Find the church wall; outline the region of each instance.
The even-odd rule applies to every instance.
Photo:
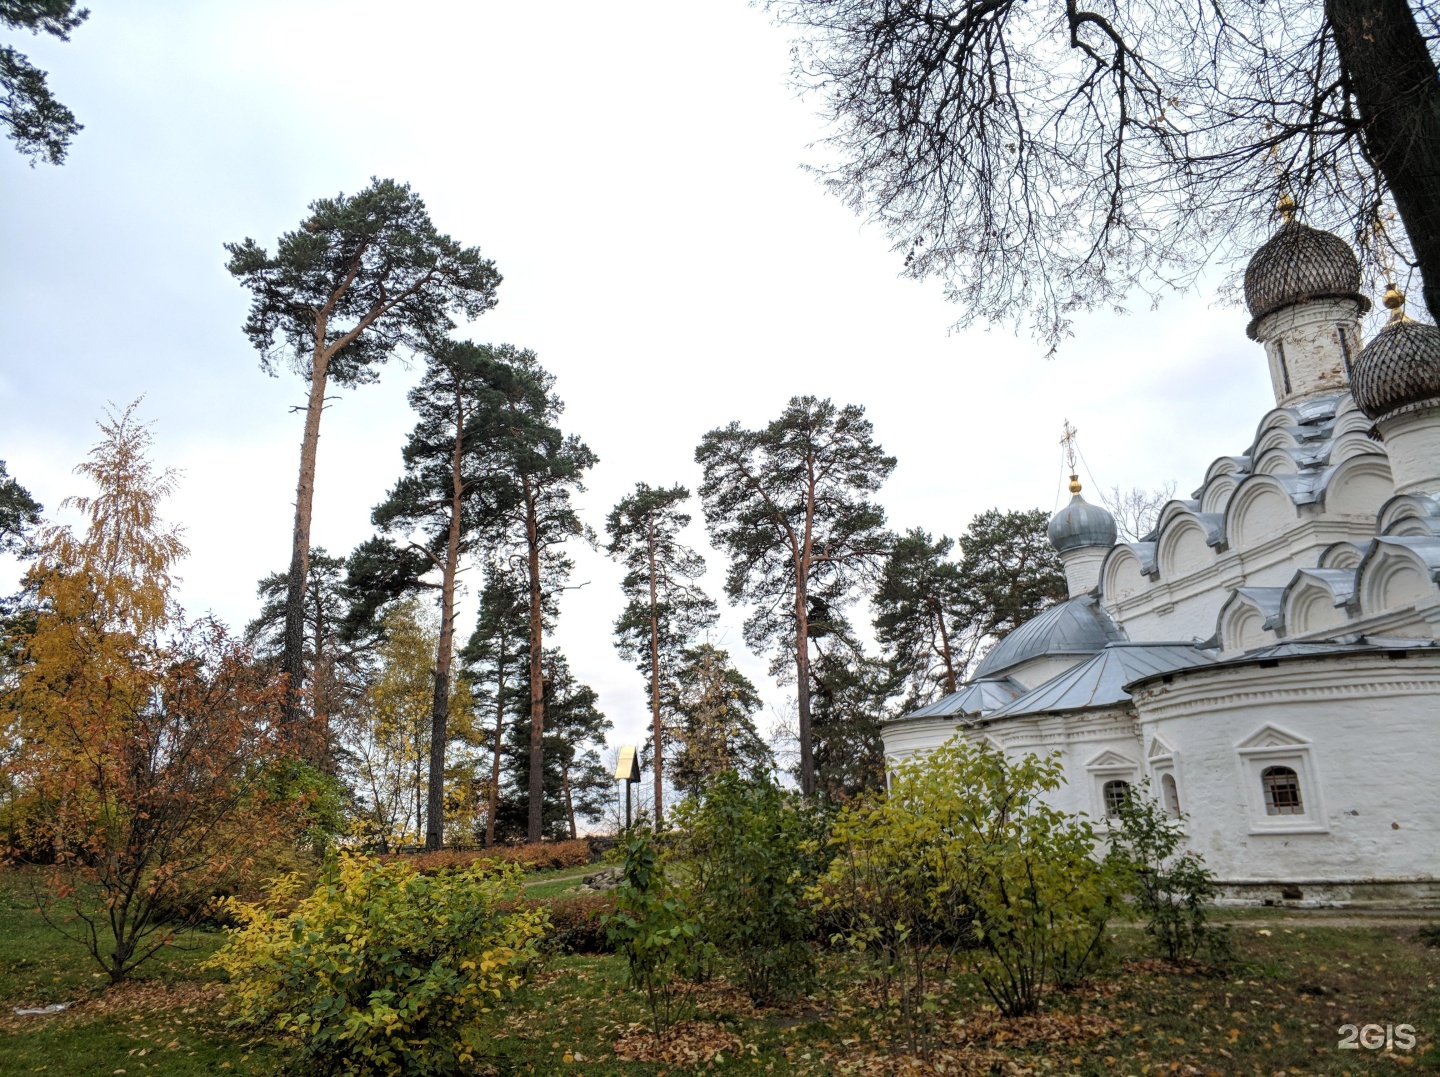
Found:
[[[1314,396],[1338,392],[1348,385],[1348,357],[1357,356],[1362,345],[1357,322],[1360,311],[1356,301],[1349,299],[1316,300],[1287,307],[1264,318],[1255,326],[1255,336],[1264,342],[1276,400],[1283,407]]]
[[[1018,664],[996,675],[1008,676],[1028,690],[1033,689],[1090,658],[1089,654],[1081,655],[1040,656]]]
[[[1018,759],[1030,753],[1043,757],[1059,751],[1066,781],[1045,799],[1064,812],[1087,814],[1097,825],[1097,832],[1105,832],[1104,782],[1118,779],[1134,785],[1142,775],[1141,743],[1133,710],[1126,707],[1053,715],[1026,715],[980,723],[970,735],[983,736],[1000,746],[1008,756]]]
[[[1158,736],[1165,746],[1180,784],[1191,844],[1223,882],[1347,883],[1440,879],[1440,784],[1434,780],[1436,735],[1440,732],[1440,654],[1412,651],[1407,658],[1393,660],[1382,655],[1352,655],[1190,672],[1140,689],[1135,700],[1147,755]],[[1304,812],[1272,815],[1267,811],[1262,776],[1269,767],[1288,767],[1298,775]]]
[[[1291,525],[1289,530],[1244,550],[1232,550],[1213,555],[1210,564],[1179,577],[1151,582],[1147,579],[1144,588],[1114,599],[1102,592],[1101,604],[1133,641],[1208,639],[1214,632],[1219,611],[1235,587],[1282,587],[1289,583],[1298,567],[1315,567],[1325,549],[1336,542],[1368,543],[1374,532],[1373,519],[1369,521],[1317,514]]]

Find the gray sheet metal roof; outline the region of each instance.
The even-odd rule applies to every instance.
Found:
[[[1050,607],[1012,631],[991,649],[977,670],[977,679],[997,676],[1019,664],[1037,657],[1094,654],[1108,643],[1126,639],[1124,633],[1098,604],[1093,596],[1086,594]]]
[[[957,719],[987,714],[1000,708],[1023,693],[1024,689],[1016,682],[1008,678],[978,680],[967,683],[953,693],[903,716],[904,719],[931,717],[953,717]]]
[[[1440,639],[1368,636],[1362,635],[1341,641],[1299,641],[1283,642],[1249,651],[1234,657],[1207,663],[1194,664],[1216,669],[1238,667],[1266,661],[1276,661],[1392,651],[1440,650]],[[1146,674],[1135,679],[1125,687],[1131,690],[1163,673],[1192,672],[1194,665]]]
[[[1111,642],[1092,658],[1044,683],[987,717],[994,718],[1112,706],[1127,701],[1130,697],[1124,686],[1139,679],[1214,661],[1214,656],[1201,650],[1189,642],[1159,643]]]

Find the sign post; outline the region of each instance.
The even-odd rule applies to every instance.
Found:
[[[632,746],[624,746],[620,748],[615,775],[616,780],[624,782],[625,787],[626,829],[629,830],[632,824],[632,786],[640,781],[640,772],[637,749]]]

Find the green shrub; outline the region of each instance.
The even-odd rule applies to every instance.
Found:
[[[735,965],[753,1001],[764,1004],[799,992],[811,979],[815,958],[808,942],[813,922],[806,896],[822,868],[818,851],[824,829],[815,810],[806,808],[795,795],[785,792],[767,775],[748,780],[728,771],[713,778],[702,800],[685,801],[674,814],[675,847],[686,872],[691,908],[699,918],[703,934],[722,958]]]
[[[675,1010],[681,994],[680,970],[692,957],[694,947],[700,938],[699,925],[687,909],[681,893],[669,879],[657,853],[652,835],[647,828],[633,827],[624,842],[623,878],[615,893],[615,912],[605,917],[608,939],[627,960],[627,983],[645,994],[657,1039],[662,1037],[675,1018]]]
[[[278,883],[271,904],[292,909],[283,915],[256,904],[233,901],[230,909],[240,925],[211,963],[229,973],[237,1021],[276,1033],[299,1046],[301,1067],[316,1074],[447,1075],[472,1062],[483,1049],[483,1018],[518,985],[545,926],[542,910],[504,908],[518,896],[520,871],[513,866],[418,874],[409,863],[345,856],[328,867],[312,894],[295,901],[298,877]]]
[[[1090,856],[1097,842],[1087,821],[1052,809],[1041,797],[1061,782],[1060,762],[1029,757],[1014,763],[998,751],[953,739],[926,755],[899,765],[893,773],[889,791],[846,807],[834,823],[829,844],[836,854],[816,891],[820,900],[844,926],[839,937],[865,959],[887,1007],[901,1017],[912,1050],[927,1052],[937,1000],[928,975],[963,952],[992,999],[1008,1016],[1033,1012],[1048,982],[1077,975],[1094,960],[1116,895],[1110,874]]]
[[[616,906],[614,897],[607,894],[592,894],[538,900],[525,903],[545,910],[549,925],[542,944],[544,951],[555,953],[597,954],[614,952],[614,946],[609,942],[606,916],[614,913]]]
[[[1118,810],[1118,826],[1111,832],[1109,861],[1122,880],[1124,888],[1160,954],[1172,960],[1190,959],[1202,954],[1213,960],[1228,960],[1232,954],[1232,942],[1228,928],[1208,924],[1208,907],[1217,893],[1213,876],[1198,853],[1179,851],[1184,838],[1182,819],[1168,816],[1150,793],[1148,780],[1125,797]]]

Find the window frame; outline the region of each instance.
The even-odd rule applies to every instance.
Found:
[[[1276,834],[1324,834],[1330,832],[1323,796],[1323,787],[1310,743],[1294,734],[1267,724],[1237,747],[1237,760],[1249,817],[1249,833],[1253,835]],[[1298,814],[1269,814],[1263,779],[1264,770],[1276,766],[1288,767],[1296,773],[1302,812]],[[1245,746],[1268,739],[1273,743],[1250,747]],[[1280,739],[1289,743],[1274,743]]]

